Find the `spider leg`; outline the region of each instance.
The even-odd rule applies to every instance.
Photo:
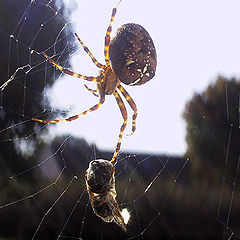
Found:
[[[121,1],[122,0],[119,0],[119,1],[115,8],[113,8],[111,18],[110,23],[107,29],[107,31],[105,37],[105,47],[104,49],[105,61],[108,67],[110,64],[109,57],[109,53],[110,39],[110,35],[112,30],[112,26],[117,10],[118,7]]]
[[[137,107],[134,101],[126,90],[120,85],[119,84],[118,88],[125,98],[130,106],[134,112],[133,116],[132,117],[132,131],[130,135],[131,135],[135,132],[136,128],[136,120],[138,112],[137,111]]]
[[[85,51],[90,57],[95,65],[100,68],[105,69],[106,67],[107,66],[103,65],[97,61],[95,57],[94,57],[90,51],[84,44],[77,34],[76,32],[75,35],[76,36],[78,40],[81,44]]]
[[[97,95],[98,90],[96,88],[95,90],[91,89],[85,84],[84,83],[85,88],[89,91],[92,92],[93,95],[97,97],[99,97],[98,93]]]
[[[119,136],[116,148],[113,156],[111,162],[112,164],[115,161],[119,153],[122,140],[123,134],[127,124],[127,113],[126,108],[124,104],[122,99],[117,91],[115,89],[114,93],[113,93],[119,107],[122,115],[123,119],[124,120],[120,130]]]
[[[63,73],[76,77],[84,79],[88,81],[94,81],[96,82],[100,79],[97,77],[90,77],[79,74],[71,71],[59,65],[50,58],[47,54],[43,53],[41,54],[51,63],[57,68],[63,72]]]
[[[32,120],[43,123],[52,123],[67,122],[75,120],[79,118],[80,116],[85,115],[91,112],[95,111],[104,103],[105,99],[105,94],[102,89],[100,85],[100,83],[97,85],[99,85],[99,89],[100,97],[99,103],[96,104],[87,110],[86,110],[83,112],[70,117],[65,119],[53,120],[44,120],[33,118]]]

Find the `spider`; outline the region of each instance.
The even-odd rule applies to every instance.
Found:
[[[97,159],[90,162],[87,170],[85,175],[85,179],[89,196],[90,202],[95,214],[106,222],[111,222],[113,221],[122,228],[122,230],[126,232],[127,230],[126,226],[127,222],[124,218],[120,210],[117,202],[115,199],[117,195],[115,188],[115,176],[114,178],[115,169],[113,165],[110,161],[101,159]]]
[[[99,102],[87,110],[83,112],[67,118],[66,119],[52,120],[44,120],[33,118],[33,120],[44,123],[51,123],[66,122],[78,119],[80,116],[85,115],[98,109],[105,102],[105,95],[114,95],[121,112],[123,120],[114,154],[112,158],[111,163],[115,161],[119,153],[123,135],[125,129],[127,124],[127,112],[123,101],[119,93],[120,92],[133,110],[132,121],[132,131],[130,135],[134,133],[136,128],[137,107],[134,101],[121,84],[122,83],[129,85],[140,85],[145,83],[154,77],[157,63],[156,56],[156,51],[152,40],[148,32],[140,25],[132,23],[124,24],[118,29],[115,37],[111,41],[110,36],[112,29],[112,25],[119,5],[121,0],[112,11],[111,19],[105,37],[105,45],[104,49],[105,61],[105,65],[99,63],[75,32],[75,35],[85,51],[90,57],[94,64],[101,69],[98,76],[85,76],[71,71],[61,66],[55,62],[44,52],[42,54],[47,60],[63,73],[89,81],[94,81],[97,85],[97,90],[92,90],[85,85],[88,91],[92,92],[95,96],[99,96]]]

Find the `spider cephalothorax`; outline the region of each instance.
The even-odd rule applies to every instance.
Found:
[[[131,23],[125,24],[119,28],[115,37],[110,41],[110,36],[112,29],[112,25],[120,0],[117,6],[112,11],[111,20],[106,32],[104,53],[105,57],[105,65],[98,62],[87,47],[86,47],[77,34],[75,34],[84,49],[97,67],[101,69],[99,76],[95,77],[85,76],[71,71],[60,66],[44,53],[42,54],[47,60],[64,73],[72,76],[84,79],[88,81],[94,81],[98,84],[96,90],[89,89],[86,85],[87,90],[91,91],[95,96],[99,96],[99,103],[98,103],[89,109],[79,114],[77,114],[66,119],[54,120],[47,121],[34,118],[33,120],[46,123],[55,123],[75,120],[81,116],[98,109],[105,102],[105,95],[114,95],[121,112],[124,121],[121,127],[116,148],[111,161],[113,163],[117,157],[120,149],[123,133],[127,124],[127,111],[119,92],[122,94],[134,112],[132,119],[132,134],[135,130],[137,114],[137,107],[133,100],[121,84],[122,83],[129,85],[140,85],[145,83],[154,77],[156,69],[157,60],[156,59],[156,51],[152,39],[146,30],[140,25]]]

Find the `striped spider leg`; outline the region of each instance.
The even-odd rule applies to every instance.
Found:
[[[33,118],[33,120],[43,123],[52,123],[67,122],[75,120],[79,118],[80,116],[85,115],[96,110],[104,103],[105,99],[105,95],[114,95],[121,112],[124,121],[121,127],[116,148],[111,161],[112,163],[115,162],[120,150],[123,134],[127,124],[127,113],[126,108],[117,90],[122,94],[134,112],[132,119],[132,133],[135,131],[136,127],[137,107],[133,100],[124,88],[120,84],[121,82],[116,75],[112,69],[109,58],[110,35],[112,30],[112,26],[117,10],[117,8],[121,0],[120,0],[115,8],[113,8],[110,23],[107,29],[105,40],[105,44],[104,51],[106,66],[97,61],[96,59],[90,51],[85,45],[76,33],[75,35],[85,51],[90,57],[93,62],[97,67],[101,69],[99,76],[95,77],[91,76],[86,76],[76,73],[65,68],[61,66],[52,60],[47,54],[43,53],[42,54],[46,59],[58,69],[64,73],[69,75],[75,77],[81,78],[88,81],[94,81],[97,85],[97,89],[93,90],[89,88],[85,85],[88,91],[92,92],[95,96],[99,97],[99,102],[90,108],[86,110],[81,113],[75,115],[64,119],[48,120],[44,120]]]

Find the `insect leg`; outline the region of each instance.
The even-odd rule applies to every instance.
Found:
[[[71,71],[59,65],[50,58],[47,54],[43,53],[42,54],[43,56],[58,69],[62,71],[63,73],[76,77],[84,79],[88,81],[96,81],[96,82],[98,81],[98,77],[90,77],[79,74]]]
[[[105,46],[104,50],[105,60],[108,67],[110,65],[109,56],[109,51],[110,39],[110,35],[112,30],[112,26],[117,10],[118,7],[121,1],[122,0],[120,0],[116,6],[117,7],[113,8],[110,22],[109,26],[108,26],[105,38]]]
[[[90,57],[95,65],[100,68],[105,69],[106,67],[107,66],[103,65],[97,61],[95,57],[94,57],[90,51],[84,44],[77,34],[76,32],[75,35],[76,36],[78,40],[81,44],[85,51]]]
[[[119,84],[118,88],[121,92],[134,112],[133,116],[132,117],[132,131],[130,135],[131,135],[135,132],[136,128],[136,120],[138,112],[137,111],[137,107],[134,101],[126,90],[120,85]]]
[[[89,91],[92,92],[92,93],[94,96],[99,97],[98,92],[98,90],[96,89],[91,89],[85,84],[84,83],[85,88]]]
[[[99,89],[100,98],[99,103],[96,104],[92,107],[87,110],[86,110],[83,112],[70,117],[65,119],[53,120],[43,120],[34,118],[31,120],[37,121],[43,123],[52,123],[67,122],[75,120],[79,118],[80,116],[85,115],[91,112],[95,111],[104,103],[105,99],[105,94],[100,86],[100,83],[98,83],[99,87],[98,89]]]
[[[121,145],[123,134],[127,124],[127,113],[126,108],[118,92],[115,89],[114,93],[113,93],[119,107],[122,115],[123,119],[124,120],[120,130],[119,136],[116,148],[114,154],[112,158],[111,163],[114,163],[119,153]]]

